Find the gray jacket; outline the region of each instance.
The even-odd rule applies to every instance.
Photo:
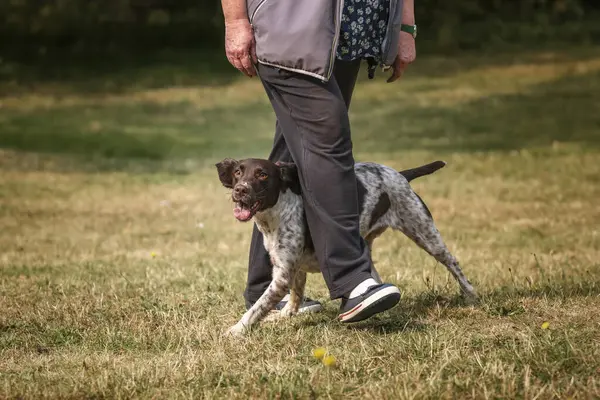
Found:
[[[248,15],[254,30],[257,57],[260,63],[312,76],[327,82],[331,76],[335,59],[344,0],[247,0]],[[390,14],[386,36],[383,42],[382,57],[383,66],[391,66],[396,56],[400,31],[403,0],[390,0]]]

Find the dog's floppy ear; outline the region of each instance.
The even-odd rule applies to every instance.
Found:
[[[220,162],[215,165],[218,171],[219,178],[224,187],[229,188],[229,189],[233,188],[233,171],[238,162],[237,160],[226,158]]]
[[[282,192],[289,188],[292,192],[299,195],[301,193],[301,189],[300,182],[296,165],[292,163],[279,162],[275,163],[277,164],[280,170],[280,175],[282,183]]]

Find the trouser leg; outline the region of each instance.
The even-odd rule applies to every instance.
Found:
[[[371,263],[368,247],[359,232],[359,208],[347,106],[336,79],[325,82],[303,75],[271,67],[259,65],[259,74],[277,117],[285,142],[298,169],[307,219],[315,248],[316,255],[332,299],[338,298],[352,290],[356,285],[371,276]]]
[[[272,268],[268,254],[264,248],[262,235],[255,226],[253,230],[249,258],[247,285],[244,294],[247,308],[257,300],[268,286],[272,278],[271,274]],[[334,78],[338,86],[347,109],[349,108],[358,73],[360,68],[360,62],[338,62],[334,65]],[[282,133],[281,126],[277,121],[276,126],[273,148],[269,157],[270,161],[293,161]]]

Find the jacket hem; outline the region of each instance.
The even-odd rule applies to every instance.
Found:
[[[265,65],[286,70],[297,73],[310,76],[314,78],[317,78],[325,82],[326,82],[330,79],[322,75],[301,69],[293,68],[294,67],[289,67],[274,63],[264,61],[259,59],[258,62],[264,65]]]

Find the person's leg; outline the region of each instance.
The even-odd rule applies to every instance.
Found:
[[[264,247],[262,235],[254,225],[250,248],[248,270],[247,285],[244,294],[247,309],[261,296],[268,286],[272,278],[272,266],[270,262],[270,258]],[[347,109],[349,108],[353,92],[360,67],[360,61],[350,62],[337,61],[334,67],[334,77],[339,87]],[[291,162],[292,158],[285,142],[279,122],[276,125],[273,147],[269,157],[270,161],[278,161]],[[315,306],[314,302],[310,301],[309,306]]]
[[[282,129],[283,136],[299,172],[308,223],[321,269],[333,300],[349,293],[362,282],[371,277],[371,262],[368,248],[359,233],[359,210],[354,162],[346,102],[335,79],[325,83],[313,78],[259,64],[258,71]]]
[[[352,61],[350,62],[338,60],[334,65],[333,76],[339,88],[347,110],[349,110],[351,101],[361,64],[360,60]]]

